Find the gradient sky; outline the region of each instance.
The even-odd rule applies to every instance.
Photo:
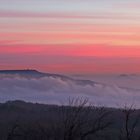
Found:
[[[116,73],[140,73],[140,0],[0,0],[0,69],[22,69],[29,68],[49,72],[73,74]]]

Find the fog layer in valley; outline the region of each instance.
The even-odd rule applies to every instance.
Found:
[[[83,77],[68,78],[48,76],[38,78],[30,77],[22,77],[18,75],[14,76],[10,75],[8,77],[4,75],[0,75],[0,102],[4,102],[8,100],[23,100],[32,102],[36,102],[50,104],[64,104],[66,103],[68,98],[71,97],[82,97],[89,98],[89,100],[93,103],[97,105],[103,105],[113,107],[121,107],[125,105],[134,104],[136,108],[137,107],[140,107],[140,102],[139,104],[140,96],[140,90],[139,85],[140,81],[140,77],[135,75],[130,75],[108,76],[96,76],[90,77],[91,81],[85,80],[80,80],[83,79],[89,79],[89,77]],[[76,79],[81,79],[79,80],[74,80]]]

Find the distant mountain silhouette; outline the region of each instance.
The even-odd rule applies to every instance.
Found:
[[[118,76],[122,77],[126,77],[133,76],[137,76],[137,74],[121,74]]]
[[[69,78],[69,77],[62,75],[57,74],[45,73],[40,72],[36,70],[28,69],[26,70],[0,70],[0,74],[7,75],[16,75],[28,77],[36,77],[34,78],[47,77],[45,76],[50,77],[58,77],[65,78]]]
[[[97,83],[91,80],[85,80],[81,79],[79,80],[72,78],[68,76],[57,74],[47,73],[43,73],[36,70],[29,69],[25,70],[27,69],[23,70],[0,70],[0,75],[4,75],[4,77],[8,77],[11,76],[13,77],[17,75],[18,76],[26,78],[40,78],[47,77],[58,78],[65,81],[70,81],[74,82],[79,85],[91,85],[93,86],[94,84],[98,84]]]
[[[36,70],[0,70],[0,74],[17,74],[24,75],[28,75],[32,74],[33,75],[37,75],[41,74],[41,75],[44,73],[41,73]]]

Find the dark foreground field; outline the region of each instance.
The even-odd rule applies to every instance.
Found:
[[[88,100],[84,99],[70,99],[68,102],[68,106],[63,106],[47,105],[28,103],[21,101],[13,101],[0,104],[0,140],[140,140],[140,111],[132,109],[132,107],[121,109],[116,109],[100,107],[100,108],[96,107],[92,105],[88,104]]]

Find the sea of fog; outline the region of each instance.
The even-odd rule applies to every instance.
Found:
[[[20,76],[19,75],[6,77],[7,76],[0,75],[0,102],[4,102],[10,100],[22,100],[32,102],[42,103],[49,104],[65,104],[68,102],[68,98],[88,98],[90,102],[91,102],[96,105],[102,106],[115,107],[122,107],[132,105],[137,108],[140,108],[140,75],[136,75],[132,74],[128,75],[123,74],[121,75],[105,75],[75,76],[71,76],[74,80],[67,78],[69,79],[64,79],[60,77],[46,77],[38,78],[30,77],[32,78]],[[75,79],[83,80],[84,78],[84,81],[76,82]],[[90,80],[94,82],[87,81]]]

